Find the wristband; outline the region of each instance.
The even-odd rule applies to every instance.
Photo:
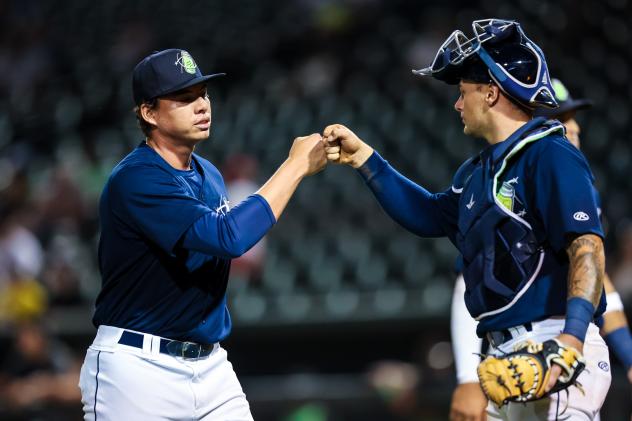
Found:
[[[615,311],[624,311],[623,303],[620,296],[618,292],[614,291],[606,294],[606,299],[607,305],[605,313],[609,313]]]
[[[609,347],[628,370],[632,365],[632,335],[628,327],[624,326],[611,332],[605,336],[605,340]]]
[[[569,334],[584,342],[588,326],[593,319],[595,310],[591,302],[579,297],[573,297],[567,301],[566,316],[565,326],[562,333]]]

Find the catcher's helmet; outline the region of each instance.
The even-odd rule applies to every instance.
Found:
[[[413,70],[413,73],[422,76],[430,76],[450,84],[456,84],[462,79],[482,83],[493,81],[508,95],[521,105],[531,108],[543,107],[554,108],[558,106],[551,89],[551,82],[544,54],[538,46],[526,37],[518,22],[498,19],[475,20],[472,25],[475,36],[468,39],[461,30],[454,31],[440,47],[431,66],[418,70]]]

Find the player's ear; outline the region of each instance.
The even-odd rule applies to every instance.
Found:
[[[139,106],[140,107],[139,111],[142,118],[148,123],[155,126],[156,124],[156,113],[157,103],[156,106],[152,106],[148,103],[144,103]]]
[[[495,83],[491,82],[487,85],[487,87],[485,96],[485,100],[488,106],[493,106],[498,100],[500,96],[500,88]]]

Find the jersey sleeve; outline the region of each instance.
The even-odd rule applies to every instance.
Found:
[[[436,237],[447,236],[452,239],[455,233],[458,198],[457,194],[451,189],[441,193],[433,194],[402,175],[391,166],[375,151],[363,166],[359,167],[358,171],[374,194],[382,207],[390,217],[411,232],[423,237]]]
[[[222,214],[215,212],[206,213],[191,225],[183,237],[183,246],[190,250],[227,258],[237,258],[254,246],[269,230],[277,222],[267,201],[261,195],[253,194],[226,213]]]
[[[575,235],[594,234],[603,238],[603,232],[599,216],[599,211],[594,192],[593,177],[585,157],[573,146],[569,142],[554,141],[548,143],[540,154],[535,169],[535,181],[532,186],[538,212],[542,220],[549,242],[556,251],[562,251],[567,245],[569,238]]]
[[[198,219],[203,215],[212,211],[205,203],[189,195],[186,189],[174,177],[157,167],[149,167],[139,166],[124,169],[115,174],[110,181],[109,190],[111,211],[122,221],[135,229],[165,251],[171,254],[176,244],[187,229]]]

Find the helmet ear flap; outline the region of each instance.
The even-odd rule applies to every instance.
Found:
[[[541,105],[548,108],[554,108],[558,107],[558,104],[548,88],[542,87],[536,93],[533,97],[531,101]]]

